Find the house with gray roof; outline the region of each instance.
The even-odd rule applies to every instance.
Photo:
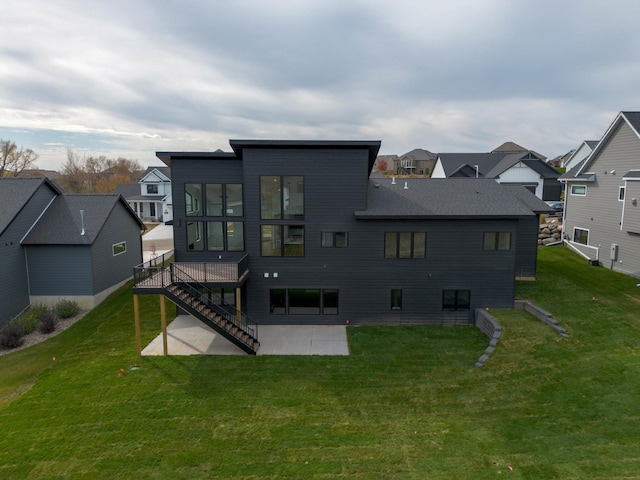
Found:
[[[131,276],[131,268],[142,261],[141,232],[144,226],[120,195],[66,194],[47,178],[10,179],[0,179],[0,247],[2,251],[3,267],[0,272],[0,325],[17,315],[31,304],[38,303],[51,305],[64,298],[76,301],[84,308],[92,308]]]
[[[142,175],[137,184],[121,184],[116,189],[116,193],[121,194],[129,204],[139,218],[146,222],[170,222],[173,218],[173,209],[171,191],[171,171],[169,167],[163,166],[153,166],[148,168]]]
[[[172,169],[175,263],[157,282],[141,270],[133,294],[162,293],[183,309],[218,327],[233,324],[228,330],[243,328],[245,315],[260,324],[421,324],[442,325],[471,324],[476,308],[513,307],[516,277],[535,278],[539,216],[551,209],[522,186],[502,185],[489,178],[388,178],[371,176],[380,141],[330,141],[230,140],[232,152],[157,152],[157,156]],[[191,281],[210,292],[193,296],[186,287]],[[326,171],[335,171],[341,175],[327,176]]]
[[[501,184],[522,186],[529,190],[539,198],[546,201],[559,200],[561,196],[562,186],[558,180],[560,174],[545,162],[545,157],[531,150],[526,150],[512,142],[508,142],[489,153],[440,153],[437,158],[433,173],[431,178],[490,178]]]
[[[592,262],[621,272],[640,277],[640,207],[637,202],[640,197],[640,112],[621,111],[616,117],[589,155],[560,178],[566,185],[564,216],[564,237],[565,244]]]

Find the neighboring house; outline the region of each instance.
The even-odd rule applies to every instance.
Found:
[[[575,153],[575,149],[573,149],[568,152],[558,156],[552,159],[547,161],[547,164],[553,168],[564,168],[564,166],[573,155]]]
[[[574,150],[572,154],[565,162],[560,165],[565,168],[567,172],[575,167],[586,158],[590,155],[594,148],[597,146],[598,142],[597,140],[585,140],[578,148]]]
[[[546,201],[559,200],[561,196],[562,186],[558,180],[560,174],[545,162],[546,157],[530,150],[526,150],[512,142],[507,142],[490,153],[439,153],[431,178],[490,178],[501,184],[524,186],[539,198]]]
[[[393,159],[393,171],[395,175],[405,176],[404,175],[430,176],[436,162],[437,155],[423,149],[418,148]]]
[[[132,267],[142,261],[140,230],[144,227],[120,195],[65,194],[51,180],[45,179],[0,179],[0,247],[2,251],[3,266],[0,270],[0,323],[4,323],[34,303],[53,304],[63,298],[75,300],[84,308],[92,308],[130,277]]]
[[[173,209],[171,191],[171,173],[170,168],[156,166],[154,167],[148,167],[138,182],[138,184],[124,184],[117,187],[116,192],[123,196],[137,215],[144,221],[149,222],[167,222],[173,220]]]
[[[200,310],[214,309],[210,324],[219,325],[220,304],[231,305],[262,324],[422,324],[445,325],[473,323],[475,308],[514,306],[515,276],[535,277],[539,214],[549,210],[546,204],[521,187],[500,185],[490,179],[412,179],[369,178],[380,146],[378,141],[298,141],[230,140],[233,153],[208,152],[160,152],[156,155],[172,169],[174,208],[175,272],[190,272],[191,279],[199,281],[197,298],[184,291],[184,285],[171,284],[168,274],[153,281],[142,271],[133,293],[163,293],[180,306],[199,305]],[[215,299],[216,305],[201,305],[202,298]],[[326,175],[327,171],[340,171],[340,175]],[[207,284],[211,292],[201,290]]]
[[[565,243],[583,256],[608,268],[640,277],[640,207],[637,202],[640,196],[640,112],[620,112],[589,156],[560,178],[566,185],[564,216],[564,227]]]

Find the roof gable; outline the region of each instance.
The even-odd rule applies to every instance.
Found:
[[[138,183],[148,183],[146,182],[154,183],[161,182],[165,183],[171,181],[170,172],[170,168],[166,166],[162,167],[148,167],[147,169],[140,179]]]
[[[625,124],[629,126],[638,139],[640,139],[640,112],[635,112],[621,111],[616,117],[603,136],[592,151],[586,158],[582,165],[575,174],[575,178],[588,172],[592,165],[599,156],[602,151],[606,149],[610,141],[617,131],[621,124]]]
[[[144,227],[140,220],[133,212],[121,196],[116,194],[65,194],[56,198],[50,207],[22,242],[25,245],[89,245],[93,244],[103,228],[113,209],[121,204],[143,229]]]
[[[45,178],[2,178],[0,181],[0,234],[4,231],[42,185],[45,185],[58,195],[63,192],[53,183]]]

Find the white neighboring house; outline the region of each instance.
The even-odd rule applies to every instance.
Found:
[[[171,177],[170,168],[165,166],[153,166],[147,168],[137,184],[127,185],[119,185],[115,191],[124,197],[139,218],[146,222],[170,222],[173,218],[171,184]]]
[[[568,171],[576,166],[583,160],[588,157],[598,144],[598,140],[586,140],[582,142],[582,143],[567,160],[562,166]]]
[[[560,174],[545,163],[545,157],[533,151],[525,149],[511,142],[507,142],[490,153],[442,153],[438,155],[433,172],[432,178],[466,177],[471,178],[493,178],[497,183],[524,186],[542,200],[548,201],[559,200],[561,196],[562,187],[558,180]]]

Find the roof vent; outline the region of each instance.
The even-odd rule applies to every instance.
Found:
[[[404,187],[405,190],[409,189],[408,184],[408,182],[405,182]]]
[[[80,231],[81,236],[84,236],[85,234],[84,221],[84,210],[81,209],[80,211],[81,221],[81,233]]]

